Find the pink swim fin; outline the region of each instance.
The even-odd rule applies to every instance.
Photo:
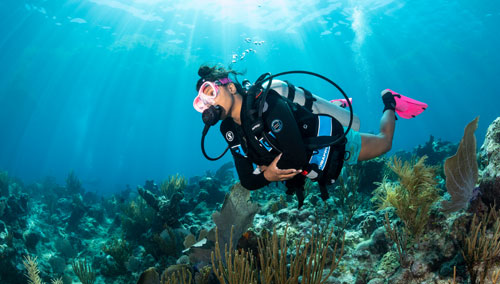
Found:
[[[347,108],[348,106],[347,100],[345,99],[337,99],[335,100],[331,100],[330,102],[338,106],[343,108]],[[352,104],[352,98],[349,98],[350,103]]]
[[[381,92],[384,94],[387,90],[392,93],[396,102],[396,106],[395,109],[397,114],[402,118],[408,119],[413,118],[422,113],[428,106],[427,104],[413,99],[402,95],[394,91],[387,89]]]

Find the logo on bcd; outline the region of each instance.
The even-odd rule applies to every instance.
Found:
[[[226,135],[225,135],[228,142],[232,142],[234,139],[234,135],[232,131],[230,131],[226,132]]]
[[[272,121],[271,126],[271,130],[276,133],[280,132],[281,131],[283,126],[283,122],[280,120],[278,119],[276,119]]]

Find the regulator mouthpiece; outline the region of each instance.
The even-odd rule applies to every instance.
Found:
[[[208,126],[212,126],[216,124],[219,121],[222,114],[222,108],[218,105],[214,106],[212,105],[202,113],[202,119],[204,123]]]

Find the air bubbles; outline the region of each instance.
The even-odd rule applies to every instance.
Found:
[[[244,51],[240,53],[236,52],[233,52],[232,57],[232,63],[236,63],[243,60],[248,56],[253,53],[257,53],[257,50],[254,48],[247,47]],[[252,45],[261,46],[266,42],[262,40],[254,40],[249,37],[245,37],[247,38],[244,38],[245,43]]]

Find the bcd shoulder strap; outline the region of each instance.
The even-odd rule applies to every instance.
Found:
[[[298,87],[304,91],[305,98],[305,102],[304,107],[310,111],[312,112],[312,108],[313,102],[316,100],[313,97],[311,92],[302,87]]]
[[[312,112],[312,106],[314,102],[316,100],[313,96],[311,92],[306,89],[302,87],[298,87],[303,90],[305,99],[304,107],[308,110]],[[296,94],[295,86],[291,83],[288,81],[284,81],[288,86],[288,94],[287,98],[291,101],[293,102],[295,98],[295,92]]]
[[[287,83],[288,87],[288,94],[287,98],[292,102],[294,101],[295,95],[295,86],[291,83],[289,81],[285,81],[283,82]]]

